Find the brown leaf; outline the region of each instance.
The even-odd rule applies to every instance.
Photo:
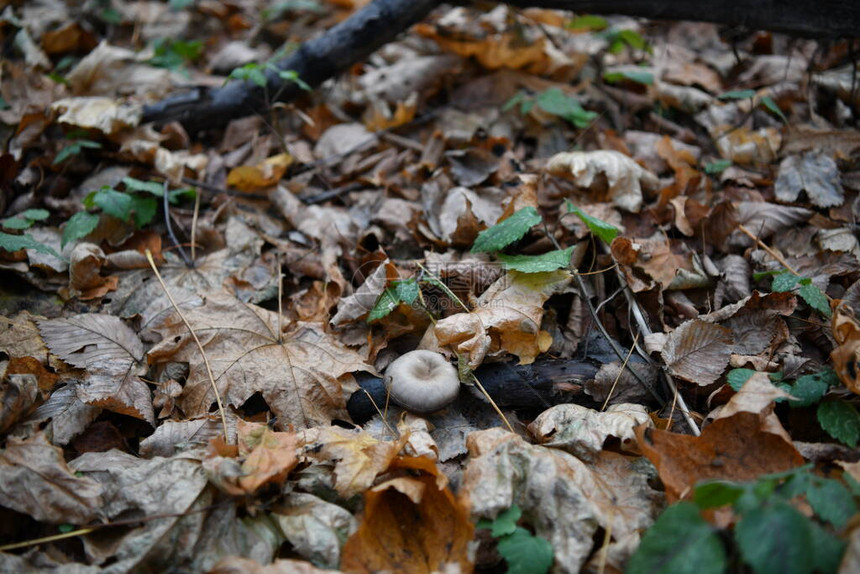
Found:
[[[348,510],[307,493],[292,492],[283,505],[270,515],[277,523],[279,527],[296,552],[317,564],[329,568],[335,568],[340,564],[341,550],[344,541],[357,530],[357,521]]]
[[[402,469],[410,473],[398,478],[392,478],[366,492],[363,519],[358,529],[344,545],[341,567],[345,572],[354,573],[394,572],[427,573],[455,569],[459,572],[472,572],[468,549],[474,530],[468,511],[453,495],[433,461],[423,457],[401,457],[392,465],[392,469]]]
[[[319,424],[329,424],[334,417],[349,420],[341,377],[355,371],[374,371],[358,354],[327,333],[321,325],[300,323],[289,325],[290,332],[277,333],[279,321],[276,313],[245,303],[225,295],[211,295],[203,306],[183,311],[186,317],[202,342],[223,401],[228,405],[241,406],[255,393],[260,393],[278,419],[279,428],[284,428],[290,424],[303,428]],[[149,352],[149,362],[186,361],[190,364],[190,373],[182,395],[176,401],[187,416],[198,417],[207,414],[216,400],[200,352],[182,321],[173,313],[154,328],[164,339]]]
[[[19,374],[9,373],[11,364],[7,368],[5,373],[0,372],[0,422],[0,433],[4,433],[18,421],[27,415],[33,407],[38,396],[39,389],[36,376],[29,374]],[[41,368],[40,363],[31,358],[27,358],[34,362]]]
[[[660,354],[673,375],[703,387],[716,381],[727,365],[731,354],[733,341],[730,329],[695,319],[684,323],[668,335],[665,347]]]
[[[76,476],[67,466],[61,449],[50,444],[42,432],[29,439],[23,440],[10,437],[5,448],[0,451],[0,504],[31,516],[37,520],[55,523],[85,524],[96,517],[102,505],[102,486],[90,478]]]
[[[52,443],[60,445],[66,445],[76,436],[82,432],[93,421],[98,417],[103,410],[85,403],[78,396],[77,392],[79,383],[69,383],[53,392],[46,402],[39,406],[31,416],[29,421],[39,422],[50,419],[50,423],[46,430],[51,438]]]
[[[720,419],[705,428],[699,438],[641,426],[637,430],[637,435],[642,452],[655,465],[666,488],[667,497],[670,503],[691,496],[693,486],[699,481],[717,479],[740,481],[754,480],[761,475],[789,470],[803,464],[803,459],[794,447],[780,436],[763,430],[761,415],[752,413],[740,412],[730,417]]]
[[[860,324],[857,320],[854,310],[846,303],[841,302],[835,306],[831,326],[833,334],[838,346],[831,352],[834,368],[840,380],[855,394],[860,394]]]
[[[239,420],[238,424],[239,442],[239,453],[244,459],[242,466],[243,475],[239,479],[238,484],[246,492],[250,494],[266,484],[282,485],[288,473],[298,464],[297,451],[297,438],[295,432],[276,432],[269,429],[267,425],[261,424],[249,423]]]
[[[45,342],[52,352],[71,365],[81,368],[90,368],[97,364],[110,363],[120,371],[143,359],[144,353],[143,345],[135,333],[118,317],[94,313],[74,316],[66,319],[42,320],[37,323]]]

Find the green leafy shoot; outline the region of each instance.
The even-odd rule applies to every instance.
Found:
[[[523,92],[519,92],[503,105],[502,110],[506,111],[518,106],[522,115],[528,114],[536,105],[544,111],[567,121],[579,129],[584,129],[599,117],[597,113],[585,110],[577,100],[558,88],[551,88],[535,96],[531,96]]]
[[[781,119],[782,122],[786,124],[788,123],[788,119],[781,110],[773,99],[769,96],[763,96],[760,101],[760,103],[763,107],[776,116]]]
[[[476,526],[481,529],[489,529],[493,537],[498,539],[497,547],[500,555],[504,558],[507,564],[507,572],[517,574],[544,574],[548,572],[553,562],[553,549],[551,544],[545,539],[535,536],[525,528],[517,525],[522,513],[518,506],[514,505],[502,512],[493,520],[481,519]]]
[[[301,12],[316,14],[323,14],[327,13],[326,8],[318,2],[314,0],[286,0],[288,1],[279,2],[270,7],[263,10],[261,14],[264,20],[268,22],[279,20],[288,14],[300,13]]]
[[[154,54],[148,63],[153,66],[176,71],[184,69],[185,66],[194,62],[199,59],[203,52],[203,43],[200,41],[190,41],[176,40],[168,38],[158,38],[153,41],[153,48]]]
[[[830,301],[827,296],[816,286],[812,282],[811,278],[800,277],[788,271],[784,271],[774,274],[771,288],[772,292],[786,292],[794,290],[798,285],[800,286],[797,293],[808,305],[826,317],[831,317]],[[762,276],[760,273],[756,279]]]
[[[817,408],[817,418],[821,426],[829,435],[852,448],[856,448],[860,437],[860,414],[854,406],[844,400],[822,401]]]
[[[566,205],[569,213],[573,213],[578,216],[592,233],[608,245],[619,235],[620,230],[614,226],[602,220],[588,215],[568,200],[566,200]]]
[[[370,323],[383,318],[389,314],[401,303],[412,305],[419,295],[420,287],[415,279],[409,279],[393,281],[391,286],[385,289],[379,297],[367,317],[366,321]]]
[[[127,191],[140,192],[148,193],[159,198],[163,197],[164,191],[164,186],[161,182],[145,181],[130,177],[125,177],[121,180]]]
[[[810,406],[819,402],[831,386],[838,386],[840,382],[835,372],[831,369],[826,369],[817,373],[799,376],[792,385],[785,384],[781,387],[798,400],[790,401],[789,405],[794,408],[805,407]]]
[[[169,0],[168,4],[171,10],[177,12],[182,10],[194,4],[195,0]]]
[[[57,154],[52,163],[53,165],[57,165],[63,162],[67,159],[74,156],[80,155],[84,149],[101,149],[103,144],[88,139],[80,138],[71,141]]]
[[[0,249],[10,252],[14,252],[23,249],[31,249],[44,254],[51,255],[64,260],[66,259],[55,250],[49,246],[38,241],[28,234],[16,235],[0,232]]]
[[[653,85],[654,81],[654,77],[653,72],[646,70],[642,70],[626,69],[628,70],[616,71],[608,71],[603,74],[603,81],[610,83],[617,83],[625,81],[629,81],[643,85]]]
[[[14,230],[22,230],[30,228],[37,221],[45,220],[50,216],[49,212],[43,209],[28,209],[10,218],[3,219],[0,223],[4,228]]]
[[[787,118],[771,96],[766,95],[761,97],[755,104],[756,91],[751,89],[735,90],[726,92],[718,96],[719,100],[728,101],[748,99],[752,100],[755,105],[759,105],[763,107],[769,112],[777,117],[784,123],[789,123]]]
[[[260,64],[252,62],[232,70],[225,81],[225,84],[231,80],[246,81],[250,82],[260,87],[266,87],[267,81],[263,66]]]
[[[294,70],[279,70],[278,75],[282,80],[295,83],[299,86],[299,88],[305,91],[312,91],[312,87],[299,77],[298,73]]]
[[[583,15],[581,16],[577,16],[566,25],[567,29],[575,31],[601,31],[606,29],[609,25],[606,19],[602,17],[593,15]]]
[[[626,47],[650,53],[651,48],[647,41],[636,31],[628,29],[611,29],[600,34],[610,43],[609,52],[615,54],[621,53]]]
[[[727,382],[732,389],[736,391],[740,391],[743,385],[757,372],[751,369],[741,368],[736,368],[728,372],[727,377]]]
[[[733,165],[733,161],[726,159],[718,160],[709,163],[704,166],[705,173],[711,175],[715,175],[721,173]]]
[[[61,243],[63,247],[68,243],[85,237],[95,230],[99,222],[99,216],[85,211],[80,211],[72,216],[65,225]]]
[[[732,90],[719,95],[718,99],[725,101],[732,101],[737,100],[750,99],[754,98],[756,94],[755,90],[746,89],[744,90]]]
[[[556,250],[540,255],[533,256],[529,255],[508,255],[497,252],[496,256],[503,264],[505,268],[524,273],[536,273],[553,271],[569,267],[574,245],[566,249],[560,250]]]
[[[499,251],[524,237],[531,228],[543,220],[534,207],[529,206],[519,210],[503,221],[479,233],[471,250],[474,253]]]

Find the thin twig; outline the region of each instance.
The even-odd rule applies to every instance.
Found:
[[[193,262],[188,257],[185,251],[175,235],[173,229],[171,222],[169,206],[169,197],[168,188],[169,184],[168,180],[165,180],[163,186],[163,203],[165,222],[168,233],[171,240],[178,251],[187,268],[193,268]]]
[[[738,229],[749,237],[766,252],[786,269],[795,276],[799,276],[798,272],[792,268],[790,264],[778,253],[764,243],[754,234],[743,225],[739,223]]]
[[[626,367],[631,356],[636,346],[640,333],[635,334],[633,344],[629,351],[622,364],[622,367],[619,371],[613,383],[601,408],[601,412],[606,410],[608,403],[612,396],[623,371]]]
[[[199,191],[196,191],[195,196],[195,202],[192,220],[191,233],[191,258],[192,262],[196,262],[196,235],[198,218],[199,214],[200,200],[201,195]]]
[[[515,432],[511,425],[499,407],[474,374],[473,372],[469,372],[473,382],[488,401],[507,427],[511,434]]]
[[[162,288],[171,304],[190,333],[200,352],[215,396],[224,431],[224,440],[228,442],[228,429],[226,417],[219,392],[206,354],[200,341],[190,324],[173,298],[158,270],[153,259],[151,252],[147,248],[146,253],[147,259]]]

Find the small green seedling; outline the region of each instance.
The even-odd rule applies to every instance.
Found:
[[[551,544],[545,539],[535,536],[525,528],[517,525],[523,513],[518,506],[514,505],[502,512],[493,520],[482,519],[478,522],[477,528],[490,530],[492,536],[497,539],[497,546],[499,554],[505,559],[508,567],[507,574],[544,574],[548,572],[553,562],[553,549]]]

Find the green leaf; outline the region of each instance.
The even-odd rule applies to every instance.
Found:
[[[773,276],[773,280],[771,288],[772,292],[787,292],[793,289],[801,278],[789,272],[785,271]]]
[[[22,230],[30,228],[34,223],[34,221],[18,216],[15,216],[2,220],[2,226],[7,229],[14,230]]]
[[[68,242],[80,239],[86,236],[94,230],[99,222],[99,216],[85,211],[81,211],[73,215],[66,224],[63,233],[61,245],[65,246]]]
[[[503,511],[493,520],[483,519],[478,522],[477,527],[491,530],[491,535],[497,538],[514,533],[517,527],[517,523],[523,513],[517,505],[514,505]]]
[[[127,221],[131,217],[132,203],[132,197],[125,193],[120,192],[106,186],[94,194],[91,200],[93,205],[99,207],[104,212],[123,221]]]
[[[387,316],[401,301],[393,289],[387,288],[379,297],[374,306],[370,311],[366,320],[369,323]]]
[[[417,283],[414,279],[406,279],[408,280],[399,281],[394,284],[394,289],[395,293],[400,300],[409,305],[411,305],[419,295],[419,287]]]
[[[298,72],[294,70],[282,70],[278,71],[278,75],[281,79],[295,83],[303,90],[308,91],[312,91],[312,87],[299,77]]]
[[[728,372],[727,377],[727,382],[732,389],[739,392],[743,386],[756,371],[754,370],[743,368],[736,368]]]
[[[856,448],[860,433],[860,413],[846,401],[836,401],[826,401],[819,404],[817,411],[817,417],[820,425],[829,435],[852,448]]]
[[[610,43],[609,51],[614,54],[621,52],[626,45],[632,48],[650,52],[650,48],[644,38],[637,32],[633,30],[625,29],[623,30],[611,30],[602,34]]]
[[[265,87],[267,83],[266,77],[259,63],[250,63],[232,70],[228,77],[228,80],[236,80],[249,81],[261,87]]]
[[[507,111],[514,108],[518,104],[525,101],[527,97],[524,92],[520,91],[508,100],[502,107],[502,111]]]
[[[23,249],[31,249],[44,254],[48,254],[63,259],[65,258],[52,248],[36,240],[28,234],[18,235],[9,234],[0,232],[0,249],[10,252],[14,252]]]
[[[733,160],[724,159],[720,160],[717,160],[709,163],[704,166],[705,173],[711,175],[719,174],[727,169],[732,166],[733,162],[731,161]]]
[[[551,88],[538,95],[535,99],[536,104],[545,111],[562,118],[566,120],[578,128],[585,128],[598,117],[598,114],[585,110],[577,100],[567,95],[560,88]]]
[[[818,402],[824,395],[830,386],[838,383],[838,379],[834,371],[827,369],[818,373],[798,377],[794,384],[787,391],[798,400],[789,402],[790,406],[795,407],[802,407],[809,406]]]
[[[498,543],[499,554],[504,558],[508,566],[507,574],[543,574],[548,572],[553,562],[553,547],[546,539],[534,536],[526,529],[517,527],[513,534],[501,538]]]
[[[615,237],[619,235],[620,230],[614,226],[604,221],[587,214],[568,200],[566,202],[568,211],[577,215],[585,224],[589,230],[606,244],[610,244]]]
[[[858,510],[857,504],[848,489],[841,483],[836,480],[813,476],[806,490],[806,498],[818,517],[832,524],[837,528],[842,528]]]
[[[719,537],[711,526],[700,516],[698,508],[690,502],[680,502],[668,508],[645,533],[637,550],[628,563],[626,574],[721,574],[727,569],[727,560],[725,550]]]
[[[609,25],[606,19],[599,16],[591,15],[582,15],[575,18],[566,25],[567,29],[578,31],[600,31],[606,29]]]
[[[135,226],[141,228],[152,221],[158,209],[158,202],[154,197],[146,196],[130,196],[131,201],[130,208],[133,215]]]
[[[163,197],[164,189],[164,185],[165,184],[153,181],[145,181],[129,177],[125,177],[121,180],[127,191],[140,192],[145,192],[157,197]]]
[[[769,111],[781,119],[785,124],[789,123],[786,117],[782,111],[775,102],[770,96],[765,96],[761,98],[760,103]]]
[[[168,199],[171,204],[175,204],[179,203],[183,199],[188,199],[192,200],[196,198],[198,192],[193,188],[182,188],[180,189],[172,190],[168,192]]]
[[[540,255],[535,256],[523,255],[508,255],[499,253],[495,256],[503,263],[506,269],[510,269],[525,273],[536,273],[552,271],[568,267],[574,246],[561,250],[556,250]]]
[[[28,209],[18,215],[18,217],[22,217],[28,219],[32,221],[42,221],[48,218],[50,214],[47,210],[43,209]]]
[[[756,94],[755,90],[747,89],[745,90],[734,90],[726,92],[718,96],[718,99],[726,101],[727,100],[739,100],[753,98]]]
[[[830,304],[826,295],[816,286],[810,283],[801,286],[798,293],[808,305],[827,317],[831,316]]]
[[[814,522],[810,522],[809,526],[812,536],[812,540],[810,549],[813,555],[813,559],[815,571],[821,574],[836,574],[839,569],[840,563],[845,552],[846,547],[846,543],[827,531],[820,525]]]
[[[498,251],[519,240],[528,232],[530,228],[542,221],[542,219],[534,207],[529,206],[519,210],[503,221],[479,233],[471,250],[472,253]]]
[[[733,482],[725,481],[712,481],[696,484],[694,492],[694,502],[700,509],[715,508],[734,503],[738,498],[746,492],[747,487]]]
[[[653,85],[654,81],[654,76],[652,72],[645,70],[641,71],[635,70],[623,70],[621,71],[610,71],[603,74],[604,81],[611,83],[616,83],[627,80],[644,85]]]
[[[808,519],[786,502],[778,502],[774,504],[765,505],[744,515],[735,527],[735,539],[745,562],[750,565],[757,574],[807,574],[813,572],[814,562],[811,545],[813,536]]]

